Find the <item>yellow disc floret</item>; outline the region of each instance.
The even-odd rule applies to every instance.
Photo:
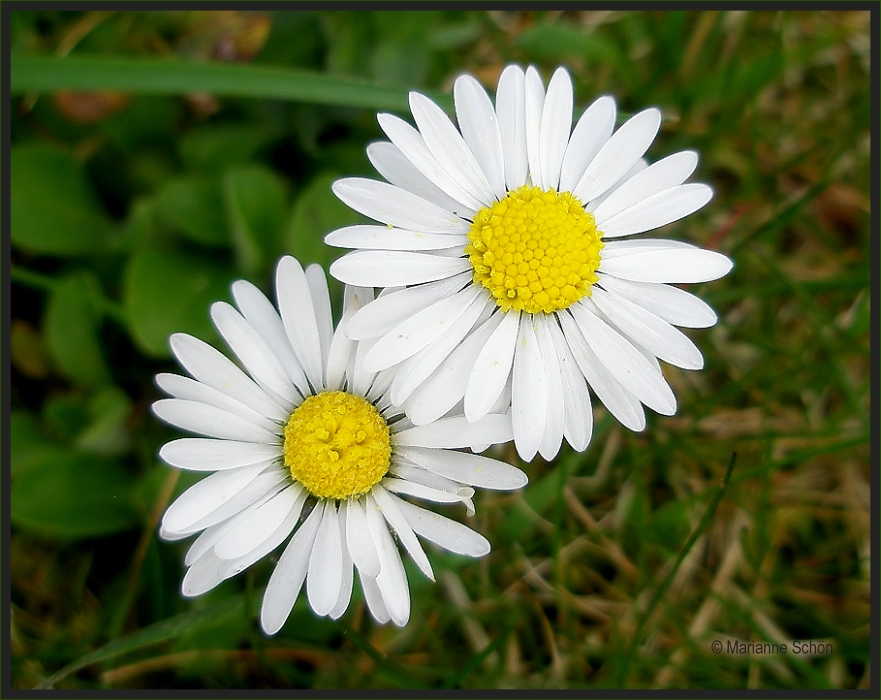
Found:
[[[391,448],[388,424],[370,402],[358,396],[339,391],[328,391],[308,398],[293,412],[285,428],[284,459],[292,477],[316,497],[342,499],[363,494],[380,481],[389,469]]]
[[[471,242],[465,248],[474,270],[474,280],[487,288],[503,311],[520,310],[530,313],[550,313],[567,307],[590,293],[590,287],[598,278],[595,272],[600,263],[600,252],[603,246],[593,215],[585,211],[578,198],[567,192],[560,193],[526,185],[508,193],[504,199],[478,211],[468,235]]]

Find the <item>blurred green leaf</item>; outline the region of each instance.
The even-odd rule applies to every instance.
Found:
[[[125,453],[129,449],[130,437],[127,423],[132,407],[132,402],[126,394],[117,387],[111,386],[98,391],[89,401],[88,408],[91,421],[89,425],[77,438],[76,445],[82,451],[108,455],[117,455]]]
[[[101,315],[93,301],[102,293],[97,279],[90,272],[77,272],[59,281],[49,299],[44,319],[44,331],[51,357],[63,375],[80,384],[91,387],[100,386],[110,381],[111,375],[103,355],[99,333]]]
[[[166,94],[187,94],[203,92],[219,96],[282,99],[330,105],[404,111],[408,109],[407,89],[363,82],[354,79],[292,69],[263,66],[181,61],[173,59],[139,59],[116,57],[75,55],[62,58],[51,56],[19,56],[11,60],[11,92],[18,95],[27,92],[49,92],[64,89],[76,90],[115,89],[141,93]],[[447,95],[439,99],[445,108],[452,104]]]
[[[43,407],[43,417],[48,432],[57,440],[64,443],[71,443],[88,425],[89,419],[88,414],[87,399],[80,392],[57,394],[47,399]]]
[[[30,253],[69,256],[95,252],[106,246],[112,226],[80,167],[69,153],[47,143],[29,143],[13,147],[10,156],[10,199],[11,239],[14,246]]]
[[[244,595],[238,595],[226,599],[221,602],[206,608],[193,610],[152,624],[124,637],[115,640],[69,664],[58,671],[41,684],[39,688],[51,688],[55,683],[78,670],[145,647],[173,639],[186,632],[212,623],[216,620],[234,613],[241,615],[244,607]]]
[[[59,450],[58,446],[52,443],[40,427],[38,419],[29,412],[18,410],[12,412],[9,419],[10,467],[13,479],[22,474],[36,464],[48,454]]]
[[[99,457],[70,451],[45,456],[16,479],[11,488],[11,520],[16,526],[46,535],[66,539],[76,539],[104,536],[129,529],[139,523],[139,515],[131,500],[131,476],[118,463]]]
[[[516,45],[530,54],[534,59],[556,61],[569,57],[576,57],[589,60],[606,62],[614,66],[620,65],[624,58],[613,41],[596,33],[565,23],[559,23],[537,24],[527,29],[516,38]]]
[[[316,262],[322,264],[326,269],[331,261],[342,255],[344,251],[326,246],[323,241],[325,235],[335,229],[365,221],[362,217],[339,200],[332,192],[331,185],[340,176],[336,173],[326,171],[319,174],[301,191],[294,204],[285,239],[285,250],[296,256],[304,266]]]
[[[259,148],[277,136],[272,130],[261,124],[224,124],[222,125],[203,125],[192,130],[183,136],[179,142],[180,155],[187,167],[209,173],[217,173],[230,166],[250,160]]]
[[[286,211],[287,198],[285,185],[274,172],[260,165],[244,165],[229,169],[223,176],[223,192],[228,219],[231,226],[233,241],[241,268],[248,274],[255,274],[266,264],[269,259],[276,256],[280,247]]]
[[[227,245],[229,241],[229,230],[224,212],[223,195],[218,181],[214,178],[199,176],[187,176],[170,180],[157,199],[157,211],[190,239],[206,245],[221,246]]]
[[[132,255],[126,272],[125,287],[125,304],[129,314],[132,336],[145,353],[155,357],[169,357],[168,336],[175,332],[187,332],[209,341],[217,337],[209,318],[209,307],[214,301],[228,297],[228,287],[234,276],[230,271],[208,260],[180,253],[176,254],[150,249]]]

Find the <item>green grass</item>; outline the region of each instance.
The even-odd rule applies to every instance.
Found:
[[[657,688],[870,688],[869,294],[869,12],[316,12],[262,13],[12,12],[11,395],[12,534],[5,562],[11,575],[12,688]],[[373,174],[363,150],[381,136],[374,113],[388,109],[404,116],[410,88],[440,97],[446,107],[454,76],[472,71],[491,91],[505,63],[536,63],[545,78],[561,62],[571,69],[579,110],[600,93],[615,95],[622,116],[656,104],[667,118],[648,158],[691,147],[702,155],[696,178],[714,186],[715,198],[704,210],[661,232],[729,254],[736,266],[726,279],[691,288],[718,310],[719,325],[690,334],[707,359],[701,373],[664,367],[680,406],[675,417],[652,415],[639,435],[620,427],[596,401],[594,441],[583,455],[565,448],[554,462],[529,464],[530,485],[517,494],[480,493],[472,526],[488,536],[494,551],[479,561],[431,551],[436,585],[407,564],[414,610],[406,629],[374,625],[358,590],[340,623],[314,617],[302,599],[278,636],[265,638],[255,616],[273,563],[266,560],[195,601],[179,596],[184,545],[159,542],[155,524],[169,501],[195,479],[162,466],[156,450],[177,434],[151,418],[155,372],[172,370],[166,336],[182,330],[217,343],[206,309],[214,299],[229,299],[228,282],[244,276],[267,289],[275,259],[284,252],[327,265],[340,253],[321,244],[323,233],[356,220],[328,191],[336,176]],[[714,654],[711,643],[828,640],[834,651],[823,656]],[[517,462],[510,445],[496,455]]]

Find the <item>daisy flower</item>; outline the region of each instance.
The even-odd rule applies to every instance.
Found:
[[[262,604],[261,624],[266,634],[276,634],[288,617],[304,584],[309,604],[317,615],[339,618],[349,606],[353,583],[353,569],[357,569],[368,608],[376,621],[404,626],[410,615],[409,589],[396,539],[424,574],[433,580],[432,568],[417,535],[452,552],[479,558],[491,549],[488,541],[474,530],[410,502],[409,498],[445,503],[464,503],[472,513],[473,486],[504,490],[522,487],[527,480],[523,472],[503,462],[455,450],[511,440],[510,417],[492,413],[476,424],[458,415],[417,427],[389,402],[390,373],[367,371],[361,362],[373,343],[356,343],[332,325],[327,279],[317,264],[304,270],[294,258],[281,259],[276,270],[277,310],[255,285],[240,280],[231,286],[236,307],[220,301],[211,307],[212,320],[245,371],[213,347],[185,333],[171,336],[171,349],[190,377],[160,373],[156,383],[172,397],[154,402],[152,411],[163,421],[205,437],[177,439],[161,447],[160,458],[174,467],[212,473],[181,494],[164,514],[159,535],[170,541],[200,533],[188,551],[182,589],[184,596],[198,596],[270,554],[293,532],[268,582]],[[343,323],[373,297],[372,289],[346,288]]]
[[[704,282],[724,276],[733,266],[726,256],[682,242],[657,238],[623,239],[679,220],[708,203],[713,193],[706,184],[685,182],[699,162],[695,151],[679,151],[648,166],[643,157],[659,130],[662,115],[654,107],[637,113],[613,133],[617,107],[610,96],[599,97],[585,111],[572,129],[573,91],[568,71],[559,67],[545,90],[536,68],[509,65],[500,76],[495,105],[473,76],[461,75],[453,87],[458,129],[437,105],[421,94],[410,92],[410,106],[417,128],[388,113],[377,118],[389,141],[370,144],[367,157],[387,182],[352,177],[335,182],[332,190],[347,205],[381,224],[350,226],[328,234],[327,244],[355,249],[332,264],[330,274],[347,283],[385,288],[378,298],[354,315],[346,329],[351,338],[376,341],[363,360],[371,372],[395,367],[399,374],[390,394],[416,425],[429,423],[461,403],[467,420],[478,421],[501,402],[510,401],[516,450],[524,460],[555,457],[564,437],[576,450],[586,449],[593,431],[590,388],[620,422],[635,431],[645,428],[644,405],[666,416],[675,413],[676,401],[657,360],[692,370],[703,366],[700,350],[674,325],[696,328],[713,326],[717,316],[705,303],[670,283]]]

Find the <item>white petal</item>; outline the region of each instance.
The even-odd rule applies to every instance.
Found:
[[[380,573],[380,563],[375,544],[369,532],[365,512],[365,501],[361,498],[346,501],[346,538],[347,548],[351,555],[354,563],[362,577],[374,578]]]
[[[264,388],[285,402],[285,407],[289,409],[300,402],[301,398],[291,382],[288,374],[274,353],[257,332],[234,307],[224,302],[215,302],[211,308],[211,315],[215,325],[227,343],[243,364],[250,375]]]
[[[338,597],[329,615],[334,620],[339,619],[348,607],[351,599],[353,584],[353,563],[352,558],[346,543],[347,517],[347,510],[341,502],[338,514],[338,518],[340,533],[340,539],[342,546],[342,560],[341,585]]]
[[[409,99],[411,111],[428,148],[443,168],[472,194],[478,203],[485,205],[492,203],[494,195],[491,187],[473,154],[459,132],[441,108],[428,98],[416,92],[410,92]]]
[[[541,442],[539,446],[539,452],[545,460],[550,461],[556,456],[562,443],[564,422],[564,405],[562,379],[557,352],[548,328],[548,323],[557,323],[545,315],[536,315],[535,320],[536,338],[542,358],[542,363],[545,369],[545,377],[547,401],[547,411],[545,424]]]
[[[378,371],[392,366],[406,359],[436,340],[449,329],[454,322],[480,297],[482,288],[472,284],[454,295],[441,300],[418,312],[398,325],[378,340],[365,357],[365,367],[370,371]]]
[[[432,234],[376,225],[355,225],[336,230],[325,237],[325,243],[330,246],[353,248],[416,251],[445,249],[455,245],[465,245],[469,242],[465,234]]]
[[[287,375],[300,392],[306,392],[308,385],[305,373],[290,344],[281,319],[277,310],[261,291],[251,283],[241,280],[232,284],[233,296],[242,315],[279,360]]]
[[[464,395],[472,368],[479,352],[502,319],[503,314],[495,313],[486,321],[469,335],[448,357],[440,366],[411,396],[406,405],[407,413],[416,425],[423,425],[431,422],[446,414]]]
[[[656,108],[650,108],[635,115],[622,125],[601,148],[572,192],[583,202],[587,202],[601,195],[615,183],[645,153],[657,134],[661,121],[661,114]]]
[[[718,319],[712,308],[701,299],[679,288],[663,284],[631,281],[624,280],[601,273],[599,283],[604,289],[639,305],[674,325],[691,328],[706,328],[715,325]]]
[[[597,217],[597,225],[604,237],[611,238],[645,232],[668,224],[681,219],[699,209],[709,202],[712,197],[712,189],[701,183],[690,183],[669,188],[642,200],[607,220],[601,221]]]
[[[382,598],[382,593],[379,586],[374,578],[366,577],[360,574],[360,578],[367,606],[371,614],[378,623],[383,624],[388,623],[391,619],[385,604]]]
[[[307,580],[307,594],[310,605],[318,616],[328,615],[338,599],[342,584],[342,547],[339,524],[335,501],[328,500],[324,502],[323,514],[309,560]]]
[[[569,313],[558,313],[564,335],[579,368],[590,386],[602,402],[617,420],[632,430],[639,431],[645,429],[645,418],[641,403],[634,395],[620,384],[602,364],[588,345],[575,321]]]
[[[645,158],[639,158],[630,169],[603,194],[587,203],[584,207],[585,211],[592,213],[597,209],[604,204],[604,202],[617,192],[617,190],[638,174],[642,172],[648,168],[648,163]]]
[[[258,464],[212,474],[193,485],[181,494],[166,510],[162,519],[163,526],[170,531],[182,531],[209,514],[231,498],[253,480],[264,470],[266,464]]]
[[[460,487],[456,493],[423,485],[418,483],[386,476],[383,480],[383,487],[387,490],[394,493],[400,493],[440,503],[466,503],[474,494],[474,490],[469,487]]]
[[[279,262],[276,269],[276,290],[281,317],[288,339],[305,371],[314,393],[320,392],[323,387],[323,361],[317,320],[309,286],[304,272],[299,262],[291,256],[285,256]]]
[[[309,560],[321,518],[322,508],[316,507],[295,533],[279,560],[267,584],[261,608],[261,626],[267,635],[273,635],[280,630],[292,610],[306,576]]]
[[[379,337],[419,311],[442,299],[453,295],[469,283],[472,274],[468,271],[433,282],[403,289],[389,293],[384,293],[355,313],[350,321],[344,326],[346,334],[351,338],[358,340]]]
[[[223,522],[205,529],[193,543],[188,550],[184,562],[186,566],[190,566],[210,550],[212,550],[216,541],[232,528],[236,523],[238,519],[252,510],[256,504],[254,504],[245,509],[239,514]]]
[[[240,520],[237,527],[220,538],[214,546],[215,554],[222,559],[233,559],[245,556],[258,547],[280,526],[295,507],[300,506],[305,498],[304,489],[293,483]]]
[[[306,268],[305,274],[311,297],[319,333],[320,349],[320,360],[319,364],[322,370],[327,357],[334,329],[330,296],[327,279],[324,270],[320,265],[313,263]]]
[[[431,565],[424,551],[411,527],[398,506],[400,500],[390,494],[380,485],[375,485],[371,491],[372,495],[379,507],[389,526],[394,529],[399,541],[405,548],[424,575],[431,580],[435,580]]]
[[[529,314],[521,320],[513,365],[512,386],[512,425],[516,449],[521,458],[527,461],[531,461],[537,452],[544,430],[547,414],[547,387],[545,381],[545,370],[535,334],[533,319]]]
[[[471,269],[471,262],[466,258],[453,258],[423,253],[404,251],[380,251],[368,250],[350,252],[333,263],[330,268],[331,275],[349,285],[386,287],[418,284],[443,279]]]
[[[525,82],[523,70],[517,65],[509,65],[503,71],[500,77],[496,95],[496,110],[504,157],[506,187],[510,190],[516,189],[525,183],[528,173],[528,166],[525,131]]]
[[[495,306],[488,294],[478,294],[477,298],[462,315],[449,324],[445,331],[432,343],[401,363],[396,369],[390,395],[392,402],[396,405],[402,405],[412,393],[448,356],[477,323],[487,309]]]
[[[377,221],[404,229],[417,230],[429,233],[468,233],[471,224],[458,216],[410,192],[386,183],[362,178],[347,178],[334,182],[332,189],[336,196],[353,209]]]
[[[611,294],[599,288],[595,288],[591,298],[598,307],[621,332],[659,358],[673,365],[687,369],[699,369],[703,367],[703,359],[699,350],[690,339],[667,322],[652,313],[622,297]]]
[[[180,333],[170,336],[170,347],[182,365],[192,377],[240,401],[262,415],[281,421],[287,420],[288,414],[287,410],[265,392],[227,357],[211,346],[195,337]]]
[[[475,210],[466,206],[447,194],[409,160],[395,144],[387,142],[376,142],[368,145],[366,150],[368,158],[382,177],[392,184],[410,192],[444,209],[465,217],[470,218],[475,214]],[[427,149],[417,131],[399,119],[421,142],[422,147],[427,154]],[[441,168],[435,162],[436,168]]]
[[[376,543],[381,564],[381,571],[375,580],[380,589],[385,606],[393,623],[400,627],[404,625],[409,618],[410,608],[409,590],[405,573],[400,556],[388,529],[384,523],[370,531]],[[367,494],[367,512],[378,509],[376,502],[371,495]],[[378,522],[368,518],[368,525]]]
[[[161,389],[175,398],[203,403],[229,412],[239,416],[274,433],[279,430],[279,422],[266,417],[237,400],[212,387],[187,377],[168,373],[161,373],[156,376],[156,383]]]
[[[698,162],[698,154],[693,151],[682,151],[663,158],[632,177],[612,192],[604,202],[593,210],[598,227],[602,229],[601,223],[628,209],[645,199],[684,182],[694,171]]]
[[[442,476],[417,465],[402,455],[399,449],[388,473],[401,480],[417,484],[448,493],[459,497],[462,484]]]
[[[438,204],[448,211],[465,216],[465,210],[474,212],[483,206],[475,194],[459,179],[452,174],[439,162],[426,143],[424,135],[403,120],[391,114],[379,114],[377,119],[382,129],[393,143],[420,173],[450,198],[454,200],[454,205],[448,209],[443,203]],[[412,187],[401,185],[404,190],[413,191]]]
[[[219,439],[197,438],[179,438],[163,445],[158,454],[169,465],[185,469],[200,471],[219,471],[269,461],[280,458],[282,453],[279,446]]]
[[[490,542],[480,534],[462,524],[444,517],[434,512],[417,506],[402,499],[398,499],[398,505],[410,525],[417,534],[451,552],[473,557],[485,556],[490,550]]]
[[[184,575],[181,586],[181,594],[186,597],[193,597],[201,595],[210,590],[224,580],[222,573],[223,562],[210,551],[193,563]]]
[[[597,99],[585,110],[574,129],[565,152],[561,169],[559,191],[572,191],[593,159],[612,134],[616,116],[616,106],[613,98],[606,95]]]
[[[301,495],[297,500],[294,507],[272,533],[267,536],[261,543],[242,556],[232,559],[223,559],[224,565],[221,570],[222,577],[229,578],[243,571],[276,549],[291,533],[296,525],[305,500],[305,492],[296,484],[288,488],[296,488]],[[244,517],[245,511],[235,518],[237,519]]]
[[[467,447],[473,444],[495,444],[512,440],[512,431],[509,416],[489,414],[479,421],[471,422],[463,416],[444,418],[427,425],[418,426],[397,432],[392,439],[396,446],[405,446],[454,449]]]
[[[501,321],[482,348],[471,369],[464,397],[464,411],[469,421],[478,420],[487,414],[501,393],[508,381],[511,372],[521,316],[520,311],[500,313]]]
[[[402,457],[427,470],[460,483],[493,490],[511,490],[523,487],[528,481],[526,474],[519,469],[503,462],[485,457],[461,452],[411,447],[400,447],[395,450]]]
[[[162,399],[152,403],[152,410],[158,418],[176,427],[210,437],[241,441],[276,445],[280,443],[279,436],[240,416],[204,403],[180,399]]]
[[[268,470],[259,473],[256,477],[209,513],[195,522],[182,529],[182,533],[192,534],[213,526],[237,515],[253,504],[269,498],[279,491],[290,482],[290,475],[273,465]]]
[[[539,142],[542,188],[558,188],[562,163],[569,139],[573,110],[573,91],[571,79],[565,68],[559,66],[554,73],[549,83],[542,113]]]
[[[291,533],[296,525],[303,502],[301,500],[298,505],[270,535],[258,546],[242,557],[231,560],[223,560],[223,566],[221,572],[224,578],[229,578],[243,571],[276,549]]]
[[[349,310],[343,316],[333,335],[327,357],[326,372],[326,386],[328,390],[341,390],[344,385],[346,370],[356,350],[356,343],[345,334],[345,326],[354,314],[353,310]]]
[[[239,523],[251,513],[277,495],[277,491],[269,491],[234,515],[205,529],[193,543],[187,553],[185,559],[185,564],[189,566],[208,551],[213,549],[215,544],[228,533],[237,527]],[[290,525],[293,528],[295,522]]]
[[[586,297],[569,308],[585,339],[600,361],[618,381],[641,401],[658,412],[667,415],[672,415],[676,409],[676,401],[671,389],[663,378],[638,350],[625,338],[598,317],[590,300]]]
[[[672,247],[660,249],[647,246],[644,250],[630,250],[627,255],[611,257],[603,256],[599,267],[600,271],[609,275],[638,282],[683,283],[693,283],[715,280],[727,274],[733,266],[730,259],[718,252],[696,248]],[[611,243],[606,248],[611,248]]]
[[[559,325],[553,323],[547,323],[559,360],[562,382],[564,410],[564,422],[563,435],[575,450],[582,451],[586,449],[591,439],[593,424],[592,406],[586,381],[578,366]]]
[[[529,172],[532,183],[543,189],[547,189],[542,181],[540,150],[540,141],[541,121],[545,97],[544,87],[540,77],[535,67],[531,65],[526,69],[524,91],[525,135]]]
[[[470,75],[461,75],[455,82],[453,91],[457,118],[463,138],[479,164],[496,198],[500,200],[506,196],[502,143],[496,116],[491,100],[481,85]]]

